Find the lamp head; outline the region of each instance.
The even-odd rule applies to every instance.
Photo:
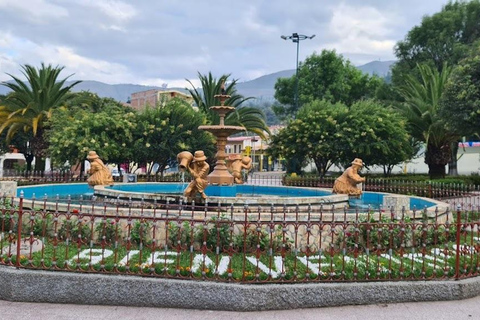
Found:
[[[287,37],[283,35],[280,37],[284,40],[287,40]]]
[[[314,33],[313,35],[308,38],[312,39],[316,36],[315,35]]]

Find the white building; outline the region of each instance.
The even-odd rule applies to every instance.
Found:
[[[15,167],[16,164],[21,165],[25,164],[25,158],[23,154],[21,153],[6,153],[4,154],[0,154],[0,177],[4,177],[3,176],[8,174],[8,171],[12,171],[16,168]]]

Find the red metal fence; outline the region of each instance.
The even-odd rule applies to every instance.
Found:
[[[109,274],[135,275],[181,279],[197,279],[215,281],[254,283],[358,281],[456,279],[477,276],[480,269],[480,246],[479,211],[460,207],[455,211],[429,213],[425,211],[384,212],[380,211],[338,213],[326,207],[311,207],[306,211],[284,206],[227,208],[189,205],[163,205],[162,209],[143,209],[123,208],[95,203],[71,205],[64,210],[48,211],[45,203],[21,200],[17,206],[12,205],[12,199],[2,198],[0,206],[1,247],[0,264],[21,268]]]

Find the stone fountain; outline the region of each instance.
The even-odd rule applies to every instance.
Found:
[[[209,174],[207,178],[209,185],[224,186],[230,186],[234,184],[234,178],[227,169],[226,162],[227,154],[225,153],[225,149],[228,137],[231,135],[246,130],[241,126],[233,126],[225,125],[224,120],[226,115],[235,109],[235,107],[229,106],[224,106],[225,102],[231,95],[222,94],[214,96],[220,100],[220,106],[213,106],[209,108],[220,116],[220,123],[217,125],[205,125],[199,126],[199,129],[207,131],[211,133],[216,137],[217,145],[217,152],[215,156],[216,160],[214,170]]]

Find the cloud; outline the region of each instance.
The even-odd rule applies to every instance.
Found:
[[[27,19],[35,23],[47,23],[46,19],[66,17],[68,16],[68,11],[61,6],[54,4],[50,3],[46,0],[31,0],[27,1],[15,0],[0,0],[0,11],[12,12],[16,14],[22,14]]]
[[[9,73],[19,76],[21,65],[25,64],[29,64],[33,66],[39,66],[41,62],[54,65],[64,66],[65,68],[62,74],[65,78],[73,73],[75,79],[94,80],[105,82],[111,82],[111,78],[116,78],[120,82],[129,82],[134,76],[128,72],[128,68],[120,64],[108,62],[103,60],[93,59],[79,55],[70,48],[61,46],[40,45],[18,38],[7,35],[0,38],[0,48],[2,52],[0,55],[0,64],[3,72]],[[5,46],[12,46],[17,49],[11,54],[6,54]],[[11,79],[7,74],[3,73],[0,76],[0,80],[4,81]],[[16,61],[23,61],[17,65]],[[140,79],[135,80],[140,81]]]
[[[75,73],[75,77],[112,83],[122,82],[148,84],[167,83],[183,83],[185,78],[195,80],[198,72],[205,73],[211,72],[216,76],[231,73],[232,77],[244,81],[263,75],[295,67],[296,45],[290,41],[281,40],[280,35],[288,35],[294,32],[307,35],[316,34],[314,39],[301,42],[299,57],[301,62],[309,55],[324,48],[333,49],[351,59],[354,64],[366,63],[374,59],[393,59],[393,47],[414,24],[419,24],[422,15],[438,11],[447,0],[391,0],[345,0],[340,3],[336,0],[317,1],[313,0],[298,1],[293,6],[291,1],[277,0],[210,1],[186,0],[180,2],[172,0],[158,1],[140,0],[136,1],[102,0],[18,0],[12,1],[0,0],[0,79],[5,79],[4,71],[18,75],[22,63],[38,66],[41,62],[64,65],[66,74]]]
[[[338,52],[344,53],[348,55],[367,55],[372,57],[379,56],[394,60],[393,50],[396,40],[393,36],[393,30],[398,24],[398,19],[392,14],[388,12],[380,12],[377,8],[362,5],[356,6],[352,6],[342,3],[332,9],[332,18],[330,22],[328,30],[330,42],[324,45],[328,48],[334,48]]]
[[[134,6],[128,4],[122,1],[118,1],[110,0],[106,1],[94,0],[76,0],[77,4],[92,8],[93,9],[99,9],[105,16],[113,19],[119,21],[127,21],[131,19],[137,15],[137,11]]]

